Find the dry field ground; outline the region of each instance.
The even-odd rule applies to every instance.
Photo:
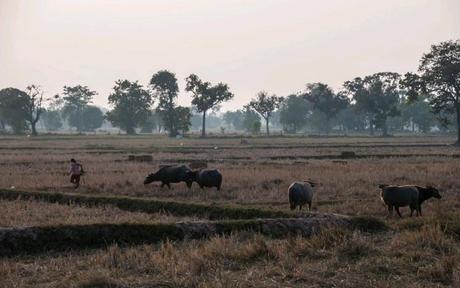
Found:
[[[246,145],[239,138],[179,139],[145,136],[60,136],[18,137],[0,137],[0,188],[57,192],[73,192],[90,195],[126,196],[191,203],[238,206],[288,211],[287,188],[292,181],[311,179],[321,184],[316,188],[313,207],[315,211],[374,217],[385,222],[391,228],[385,232],[373,233],[337,229],[324,231],[310,238],[290,237],[275,239],[248,232],[240,232],[203,240],[188,240],[130,247],[110,245],[105,249],[56,252],[0,258],[0,287],[460,287],[460,150],[449,145],[455,139],[447,137],[393,137],[389,138],[349,137],[311,138],[303,137],[249,138]],[[64,224],[119,223],[166,223],[197,220],[195,216],[179,217],[163,213],[150,214],[124,211],[110,206],[92,207],[65,205],[20,199],[14,201],[0,200],[0,227],[42,226]],[[161,163],[189,163],[195,160],[208,160],[208,167],[218,168],[224,176],[223,189],[218,192],[213,189],[202,191],[196,185],[189,191],[183,183],[173,185],[172,189],[161,189],[158,184],[144,186],[142,182],[147,174],[156,170]],[[379,183],[432,185],[438,187],[443,197],[440,201],[431,200],[424,204],[424,217],[416,219],[385,219],[386,211],[379,200]],[[83,178],[82,187],[75,191],[68,182],[68,166],[71,157],[83,163],[87,173]],[[128,162],[128,155],[153,155],[153,162]],[[356,157],[344,158],[340,156],[343,151],[354,152]],[[408,208],[402,208],[403,216],[408,216]]]

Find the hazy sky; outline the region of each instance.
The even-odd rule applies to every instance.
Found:
[[[147,85],[152,74],[164,68],[176,73],[181,91],[178,102],[188,105],[191,97],[184,91],[186,77],[193,72],[206,81],[228,83],[235,96],[234,100],[224,105],[225,109],[239,108],[262,90],[282,96],[304,89],[306,83],[323,81],[338,89],[345,80],[381,71],[393,71],[402,73],[415,70],[422,53],[427,52],[431,44],[450,39],[460,39],[460,0],[321,0],[316,1],[298,0],[227,0],[188,0],[114,1],[82,0],[41,1],[35,0],[0,0],[0,88],[11,87],[23,88],[32,83],[41,85],[49,96],[60,93],[64,85],[86,85],[99,93],[94,102],[98,105],[107,106],[107,100],[116,79],[139,80],[141,84]]]

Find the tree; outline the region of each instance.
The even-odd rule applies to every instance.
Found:
[[[137,81],[133,82],[126,80],[118,80],[113,88],[114,92],[110,94],[108,100],[110,105],[114,107],[111,111],[107,113],[107,119],[115,126],[119,127],[124,130],[130,135],[135,134],[135,128],[145,121],[151,113],[150,108],[153,103],[152,98],[148,91],[143,89],[142,85],[139,85]]]
[[[155,97],[159,100],[157,111],[161,112],[163,119],[164,124],[169,132],[170,137],[175,137],[177,133],[179,121],[175,103],[179,90],[175,74],[170,72],[166,70],[162,70],[153,75],[151,79],[150,84],[154,92]],[[180,111],[184,111],[183,109]]]
[[[61,113],[57,110],[45,110],[42,115],[42,119],[44,125],[48,131],[56,131],[60,129],[63,125],[60,114]]]
[[[430,51],[422,56],[418,70],[419,74],[407,73],[404,78],[403,86],[407,88],[410,99],[415,99],[421,95],[426,95],[434,112],[439,115],[456,114],[457,138],[456,145],[460,145],[460,40],[450,41],[442,42],[436,45],[432,45]]]
[[[309,104],[304,97],[295,95],[290,95],[281,103],[280,108],[280,122],[283,126],[284,130],[295,134],[299,128],[301,128],[306,125],[308,116],[310,112]]]
[[[224,113],[223,118],[224,120],[230,128],[230,124],[235,130],[243,130],[244,128],[244,111],[240,110],[235,110],[237,111],[228,111]]]
[[[382,129],[382,136],[388,136],[387,118],[389,117],[399,115],[398,106],[402,92],[399,88],[400,86],[400,76],[398,73],[386,72],[381,72],[362,78],[358,77],[351,81],[346,81],[344,84],[345,89],[344,93],[352,96],[357,111],[365,114],[369,119],[369,126],[372,135],[375,127],[378,127]]]
[[[27,124],[26,122],[27,118],[25,113],[26,107],[29,101],[27,93],[21,90],[14,88],[7,88],[0,90],[0,115],[2,118],[2,126],[6,126],[5,124],[9,125],[12,129],[14,134],[20,134],[24,133],[27,129]]]
[[[325,123],[322,125],[328,135],[331,128],[331,120],[337,117],[340,111],[346,108],[349,102],[347,96],[342,93],[335,93],[327,84],[319,83],[312,83],[307,85],[307,90],[304,95],[304,96],[309,102],[313,104],[313,109],[320,111],[325,117]]]
[[[199,113],[202,113],[202,137],[206,137],[206,114],[208,110],[216,108],[220,104],[225,101],[232,99],[234,95],[230,92],[227,84],[219,83],[216,85],[212,86],[210,82],[203,82],[196,74],[192,74],[186,78],[187,83],[186,86],[186,91],[191,92],[192,94],[192,105],[194,105]]]
[[[361,114],[356,112],[356,110],[354,104],[349,104],[345,109],[340,111],[337,116],[337,123],[339,124],[340,128],[343,132],[348,133],[348,131],[364,131],[366,126],[366,121],[365,117]]]
[[[186,107],[179,106],[175,108],[175,116],[177,120],[177,129],[182,131],[182,134],[184,134],[190,130],[192,113],[191,115],[191,113],[190,108]]]
[[[77,85],[73,87],[68,86],[64,86],[63,91],[64,89],[63,105],[62,114],[67,120],[70,127],[75,127],[79,133],[84,130],[84,123],[83,125],[84,118],[83,114],[88,105],[88,104],[92,102],[93,96],[97,95],[96,91],[92,91],[86,86]]]
[[[39,86],[35,85],[31,85],[26,88],[27,99],[23,108],[25,117],[27,122],[29,122],[31,129],[31,133],[34,137],[38,134],[36,128],[36,124],[39,120],[41,115],[44,110],[42,106],[43,102],[43,91]]]
[[[282,98],[280,98],[275,95],[268,96],[270,95],[264,91],[262,91],[257,94],[257,98],[252,100],[248,105],[263,117],[266,123],[266,134],[269,135],[269,120],[272,114],[276,108],[278,108],[279,104],[282,100]]]
[[[252,108],[248,105],[246,105],[245,107],[244,105],[243,112],[244,116],[243,125],[244,129],[249,132],[254,132],[254,125],[258,125],[253,123],[257,122],[259,123],[258,127],[259,126],[258,132],[260,132],[260,117],[258,113],[251,109]]]
[[[94,106],[88,106],[83,110],[82,115],[82,131],[93,131],[101,127],[103,123],[104,119],[104,115],[102,111],[98,107]]]
[[[157,126],[157,118],[154,112],[152,111],[150,111],[150,113],[148,117],[140,124],[141,131],[139,132],[144,133],[152,133],[153,131]]]
[[[423,97],[419,97],[416,101],[410,101],[403,104],[401,108],[401,113],[403,120],[407,123],[411,125],[412,132],[416,132],[415,131],[416,126],[420,132],[426,133],[429,132],[431,127],[435,124],[435,118],[433,113],[432,113],[430,105],[427,99]]]

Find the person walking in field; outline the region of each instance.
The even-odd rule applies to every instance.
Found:
[[[70,182],[74,184],[74,188],[77,189],[80,185],[80,180],[81,176],[84,172],[83,170],[83,166],[74,159],[73,158],[69,161],[71,162],[70,169]]]

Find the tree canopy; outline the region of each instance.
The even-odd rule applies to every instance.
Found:
[[[177,131],[179,128],[180,115],[179,111],[183,113],[183,107],[177,110],[175,101],[176,101],[178,95],[179,89],[175,75],[175,74],[166,70],[162,70],[153,75],[150,81],[151,87],[154,93],[155,98],[159,101],[158,105],[157,110],[163,118],[163,122],[168,131],[170,136],[173,137],[177,135]]]
[[[186,78],[186,91],[191,92],[192,94],[192,103],[196,108],[197,112],[202,113],[202,137],[206,137],[206,113],[208,110],[216,108],[220,104],[225,101],[231,100],[234,96],[230,90],[227,84],[219,83],[213,86],[210,82],[205,82],[200,79],[197,75],[192,74]]]
[[[345,92],[347,95],[351,95],[355,103],[356,111],[364,113],[368,116],[371,133],[373,135],[373,127],[380,127],[384,136],[388,136],[387,117],[398,115],[399,112],[398,107],[400,96],[402,93],[399,88],[401,79],[399,73],[387,72],[380,72],[362,78],[358,77],[353,80],[344,82]]]
[[[118,80],[113,88],[114,92],[110,94],[108,99],[110,104],[113,106],[113,110],[107,113],[107,119],[115,126],[119,127],[127,132],[127,134],[136,134],[135,128],[144,122],[151,114],[150,108],[153,103],[152,97],[148,91],[143,88],[137,81],[133,82],[126,80]]]
[[[405,74],[403,84],[408,90],[408,94],[411,99],[415,99],[421,95],[426,95],[434,112],[436,113],[447,123],[445,115],[452,114],[456,114],[457,136],[457,145],[460,145],[460,40],[455,41],[450,41],[442,42],[436,45],[432,45],[430,51],[422,56],[418,70],[419,74],[409,73]]]
[[[327,84],[321,83],[311,83],[307,84],[307,88],[304,95],[305,99],[312,103],[314,109],[318,110],[324,115],[325,121],[324,125],[326,133],[329,133],[331,126],[331,120],[337,117],[340,111],[346,108],[349,102],[349,100],[345,94],[341,93],[335,93]]]
[[[269,135],[269,120],[273,112],[278,108],[280,103],[283,99],[274,95],[268,95],[268,93],[264,91],[260,91],[257,95],[256,99],[251,100],[250,104],[248,105],[263,117],[266,123],[266,134]]]

